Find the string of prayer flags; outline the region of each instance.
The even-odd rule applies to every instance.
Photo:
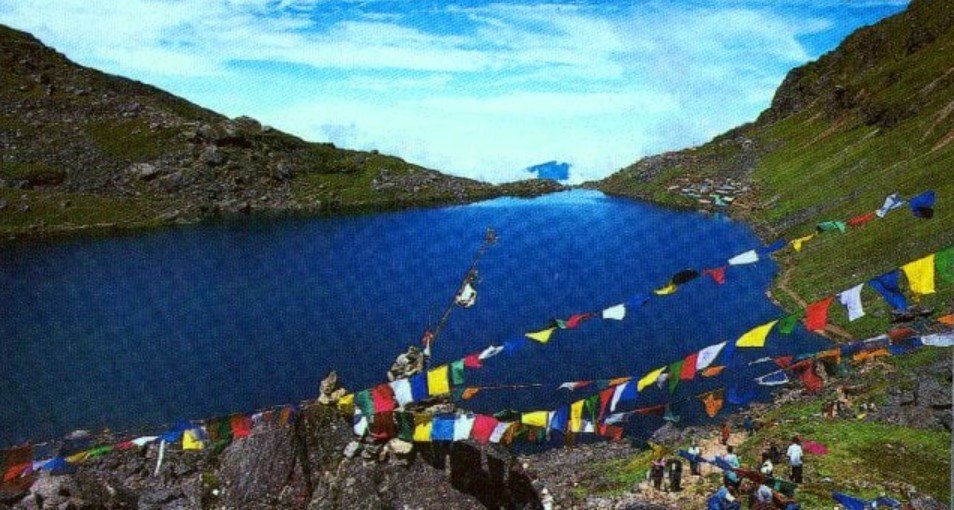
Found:
[[[722,408],[724,404],[724,392],[721,388],[706,393],[697,397],[703,402],[706,414],[711,418],[715,417]]]
[[[537,342],[544,344],[548,342],[553,333],[557,328],[555,327],[551,327],[539,331],[527,333],[524,335],[528,338]]]
[[[909,202],[909,206],[914,216],[920,218],[931,219],[934,214],[935,194],[934,190],[928,190],[908,200]]]
[[[738,347],[764,347],[768,335],[771,330],[779,321],[775,320],[752,329],[744,334],[736,341],[735,345]]]
[[[872,211],[852,218],[847,221],[847,225],[856,228],[861,226],[873,219],[876,215],[876,211]]]
[[[754,250],[750,250],[733,257],[728,260],[728,265],[740,265],[751,264],[759,261],[758,251]]]
[[[637,391],[642,391],[651,384],[655,383],[666,368],[667,367],[662,367],[651,371],[645,375],[638,381],[637,386]]]
[[[838,294],[837,297],[840,303],[847,308],[848,318],[849,322],[856,320],[864,316],[865,314],[861,299],[861,292],[864,284],[859,284],[851,288]]]
[[[899,286],[900,276],[900,269],[894,269],[890,271],[870,280],[869,285],[882,295],[886,302],[893,308],[897,310],[905,310],[908,306],[906,298],[902,293]]]
[[[931,254],[903,265],[901,268],[908,280],[911,292],[918,296],[935,293],[935,255]]]
[[[815,237],[815,234],[810,234],[805,236],[797,238],[791,241],[791,245],[796,252],[800,252],[802,248],[803,244],[809,241]]]
[[[721,285],[725,283],[725,278],[726,266],[715,268],[708,268],[703,270],[703,274],[711,277],[716,283]]]
[[[810,331],[823,331],[827,324],[827,318],[830,305],[834,299],[834,296],[830,296],[808,305],[805,310],[805,327]]]
[[[876,211],[876,215],[880,218],[885,217],[888,212],[892,210],[896,209],[900,207],[904,204],[904,200],[900,196],[898,193],[893,193],[885,198],[882,206]]]
[[[626,315],[626,308],[625,304],[619,304],[610,307],[603,310],[601,315],[603,319],[620,320],[624,319]]]
[[[847,227],[845,221],[826,221],[820,223],[816,225],[816,230],[820,232],[832,231],[833,230],[838,230],[843,233],[847,232]]]
[[[443,365],[427,371],[427,380],[428,396],[436,396],[445,395],[450,393],[450,387],[448,379],[448,365]]]

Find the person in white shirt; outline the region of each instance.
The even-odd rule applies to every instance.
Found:
[[[803,467],[803,460],[802,462],[803,451],[801,445],[801,439],[799,436],[795,436],[788,448],[786,453],[791,467],[791,481],[795,483],[802,483]]]
[[[774,465],[772,462],[770,454],[767,451],[762,453],[762,464],[760,468],[760,473],[768,477],[771,477],[773,473],[774,469]]]

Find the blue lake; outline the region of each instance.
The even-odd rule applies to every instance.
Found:
[[[668,210],[591,191],[573,191],[531,199],[499,199],[465,206],[350,217],[223,222],[110,238],[6,244],[0,252],[0,445],[57,437],[76,428],[134,430],[183,418],[196,419],[314,398],[319,379],[335,368],[345,386],[359,389],[382,382],[394,357],[418,339],[452,296],[489,226],[496,230],[500,239],[480,261],[477,305],[455,311],[434,348],[434,363],[448,362],[578,312],[597,311],[663,284],[678,270],[717,264],[760,243],[747,226],[724,218]],[[772,262],[730,268],[724,286],[702,277],[687,284],[674,295],[654,299],[619,322],[590,320],[574,331],[558,331],[548,345],[533,344],[516,353],[489,359],[482,370],[468,371],[469,384],[550,383],[545,389],[483,392],[464,405],[480,412],[552,407],[589,394],[555,389],[562,381],[640,375],[702,347],[735,337],[781,313],[764,295],[777,268]],[[739,351],[743,360],[822,347],[825,343],[800,329],[792,336],[771,335],[768,348]],[[676,391],[676,400],[773,369],[767,364],[747,366],[720,377],[684,383]],[[690,401],[676,407],[687,423],[699,419],[702,404]],[[640,395],[639,407],[663,402],[667,393],[658,389]],[[638,417],[631,427],[644,431],[661,425],[659,418]]]

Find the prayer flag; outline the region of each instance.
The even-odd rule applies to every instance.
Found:
[[[463,360],[464,367],[474,369],[478,368],[482,368],[482,362],[479,356],[480,355],[476,353],[466,356]]]
[[[641,306],[650,300],[651,296],[647,293],[642,293],[637,295],[625,302],[625,306],[626,305],[631,308],[637,308]]]
[[[204,442],[200,439],[201,435],[201,429],[191,429],[185,431],[183,434],[183,450],[200,450],[204,448]]]
[[[569,416],[569,406],[561,406],[552,413],[550,417],[550,428],[554,430],[565,431],[566,429]]]
[[[935,194],[934,190],[928,190],[914,197],[909,200],[909,205],[915,217],[930,219],[934,214]]]
[[[581,314],[575,314],[568,318],[565,322],[565,329],[574,329],[578,327],[582,322],[592,317],[593,314],[589,313],[585,313]]]
[[[719,366],[712,366],[705,369],[701,371],[702,376],[707,377],[714,377],[719,375],[723,372],[726,367],[721,365]]]
[[[398,406],[402,407],[414,401],[411,385],[409,380],[405,378],[400,379],[390,382],[391,389]]]
[[[757,384],[765,386],[772,386],[785,384],[789,382],[788,375],[784,371],[780,370],[756,378]]]
[[[760,247],[757,251],[760,256],[764,256],[775,252],[785,247],[788,243],[783,239],[779,239],[772,244]]]
[[[461,395],[461,400],[467,400],[473,397],[479,392],[480,388],[474,387],[470,387],[464,389]]]
[[[503,349],[506,354],[511,355],[519,350],[528,344],[528,339],[522,336],[505,342]]]
[[[716,416],[723,406],[724,402],[723,389],[718,389],[706,393],[701,396],[700,397],[704,405],[706,414],[711,418]]]
[[[943,347],[954,346],[954,332],[948,331],[950,332],[925,335],[920,337],[920,339],[923,345]]]
[[[475,415],[460,415],[455,419],[453,427],[453,441],[461,441],[470,438],[472,429],[473,429],[475,421]]]
[[[875,217],[876,213],[875,211],[870,211],[870,212],[857,216],[848,220],[847,225],[853,227],[857,227],[861,226],[869,221]]]
[[[360,436],[364,436],[367,431],[368,427],[368,420],[356,407],[352,422],[353,424],[353,431],[355,435]],[[217,445],[216,448],[218,449],[222,447]]]
[[[834,296],[830,296],[808,305],[805,310],[805,327],[810,331],[819,331],[824,330],[827,323],[827,316],[830,305],[834,299]]]
[[[548,411],[532,411],[534,412],[522,413],[520,420],[523,424],[546,428],[548,424]]]
[[[861,292],[864,284],[859,284],[851,288],[838,294],[837,296],[840,303],[844,305],[847,309],[849,322],[853,321],[865,315],[861,299]]]
[[[929,255],[908,263],[901,267],[908,280],[911,292],[917,295],[923,295],[935,293],[935,283],[934,279],[935,267],[935,254]]]
[[[427,416],[419,419],[415,414],[415,425],[413,435],[413,441],[418,442],[430,442],[432,435],[432,422],[430,416]]]
[[[499,422],[495,427],[490,437],[490,442],[495,443],[500,443],[504,435],[513,423],[505,422]]]
[[[497,419],[491,416],[483,415],[477,415],[475,418],[473,427],[471,433],[472,438],[479,443],[484,444],[488,443],[493,432],[498,423]]]
[[[791,334],[795,327],[798,321],[802,314],[802,312],[796,312],[785,317],[780,320],[778,326],[778,332],[785,335]]]
[[[143,436],[129,441],[133,444],[139,447],[142,447],[155,441],[160,438],[157,436]]]
[[[465,360],[461,359],[454,362],[450,365],[451,383],[454,385],[460,385],[464,384],[464,361]]]
[[[685,360],[680,360],[671,364],[669,368],[668,372],[670,376],[668,380],[669,384],[669,391],[671,395],[674,392],[681,378],[682,368]]]
[[[419,373],[414,375],[409,379],[411,387],[413,400],[415,403],[427,399],[429,395],[428,390],[427,374],[423,373]]]
[[[414,417],[413,413],[407,412],[395,412],[395,416],[397,432],[397,437],[402,440],[409,442],[413,441],[415,426]]]
[[[613,390],[613,394],[610,407],[610,411],[615,411],[618,403],[622,397],[627,387],[631,385],[630,381],[616,386]]]
[[[904,310],[908,307],[906,299],[899,288],[900,272],[897,268],[873,279],[868,282],[875,290],[879,292],[888,304],[893,308],[897,310]]]
[[[677,285],[675,283],[669,282],[667,285],[653,291],[657,295],[669,295],[675,293],[677,289]]]
[[[602,319],[620,320],[624,320],[626,313],[626,309],[625,304],[620,304],[607,308],[602,311]]]
[[[706,347],[698,352],[696,367],[697,371],[704,369],[710,365],[716,358],[728,342],[721,342],[721,343]]]
[[[690,380],[694,379],[698,362],[697,360],[699,353],[695,352],[684,358],[683,363],[679,372],[679,378],[682,380]]]
[[[764,347],[768,335],[773,326],[778,323],[778,319],[752,329],[744,334],[737,340],[735,345],[738,347]]]
[[[528,338],[543,344],[547,343],[552,335],[556,328],[553,327],[545,329],[539,331],[527,333],[524,335]]]
[[[600,400],[600,395],[596,394],[589,397],[583,400],[584,404],[584,416],[593,422],[598,415]]]
[[[810,234],[805,236],[797,238],[791,241],[791,245],[796,252],[800,252],[803,244],[809,241],[815,237],[815,234]]]
[[[867,507],[867,501],[839,492],[832,492],[832,498],[847,510],[865,510]]]
[[[454,438],[454,429],[456,420],[453,415],[438,415],[433,418],[431,428],[431,441],[452,441]]]
[[[950,283],[954,283],[954,246],[938,251],[935,255],[935,262],[937,275],[942,279]]]
[[[389,384],[380,384],[372,389],[371,392],[374,409],[374,414],[393,411],[396,407],[394,392]]]
[[[355,397],[355,403],[361,414],[367,417],[370,417],[374,415],[374,401],[370,390],[366,389],[357,393]]]
[[[484,360],[495,356],[503,351],[505,348],[491,345],[482,351],[478,356],[479,360]]]
[[[427,380],[428,394],[431,396],[445,395],[450,393],[450,388],[448,380],[448,365],[443,365],[427,371]]]
[[[726,268],[724,265],[723,267],[703,269],[703,274],[709,275],[716,283],[721,285],[725,283],[725,276]]]
[[[570,411],[569,430],[572,432],[579,432],[581,429],[584,400],[580,400],[572,403],[570,406]]]
[[[460,306],[466,308],[472,307],[475,303],[477,295],[476,290],[469,281],[464,284],[455,297],[455,303]]]
[[[817,224],[816,229],[820,232],[831,231],[836,229],[843,233],[847,232],[846,223],[842,221],[828,221]]]
[[[397,436],[398,432],[393,410],[392,411],[381,412],[375,415],[371,423],[370,432],[371,437],[377,441],[385,441]]]
[[[250,417],[242,414],[234,414],[231,418],[231,425],[233,438],[244,438],[249,436],[251,432],[251,427],[252,423]]]
[[[673,284],[677,285],[681,285],[686,283],[699,277],[698,271],[691,269],[686,269],[680,271],[673,275],[670,280]]]
[[[743,253],[735,256],[729,259],[728,262],[729,265],[740,265],[749,264],[753,263],[758,262],[759,258],[757,250],[750,250]]]
[[[576,381],[572,382],[566,382],[561,384],[557,389],[566,389],[572,391],[592,384],[592,381]]]
[[[954,314],[948,314],[937,318],[937,321],[942,324],[954,326]]]
[[[662,367],[651,371],[641,378],[638,382],[637,387],[637,391],[643,391],[644,388],[654,383],[659,377],[665,369],[667,367]]]
[[[814,365],[814,360],[807,360],[796,364],[791,367],[791,368],[804,385],[808,393],[817,393],[823,388],[823,381],[816,373]]]
[[[354,407],[354,394],[347,394],[338,399],[337,404],[338,410],[345,414],[352,414]]]
[[[883,218],[890,211],[897,208],[902,206],[905,203],[898,193],[894,193],[886,197],[882,206],[876,211],[876,215],[880,218]]]

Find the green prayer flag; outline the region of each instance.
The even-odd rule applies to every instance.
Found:
[[[779,333],[788,335],[792,333],[797,323],[799,318],[802,314],[802,312],[797,312],[787,316],[780,320],[777,326]]]
[[[413,413],[400,412],[395,414],[397,421],[397,434],[398,438],[404,441],[411,442],[413,441],[413,435],[415,426]]]
[[[940,278],[954,284],[954,246],[952,246],[940,251],[936,253],[935,258],[936,270],[937,274]]]
[[[231,443],[232,439],[231,417],[213,419],[207,426],[208,435],[216,453],[220,452]]]
[[[375,410],[373,398],[370,391],[370,390],[365,389],[355,395],[355,404],[364,416],[370,420],[375,415]]]
[[[823,232],[837,229],[843,233],[845,233],[847,229],[847,224],[843,221],[828,221],[817,224],[817,229]]]
[[[557,327],[561,329],[567,329],[567,325],[565,320],[555,319],[554,321]]]
[[[600,398],[599,394],[588,397],[584,402],[584,415],[588,414],[591,418],[590,422],[591,421],[595,424],[597,421],[599,410]]]
[[[112,450],[112,447],[108,445],[97,447],[89,451],[88,454],[89,458],[96,458],[104,455]]]
[[[669,370],[669,374],[670,374],[668,382],[669,384],[669,391],[671,395],[679,384],[681,371],[684,363],[684,359],[679,359],[681,360],[675,362],[670,365]]]
[[[454,385],[460,385],[464,384],[464,374],[465,368],[463,358],[454,362],[450,365],[451,379],[451,383]]]

